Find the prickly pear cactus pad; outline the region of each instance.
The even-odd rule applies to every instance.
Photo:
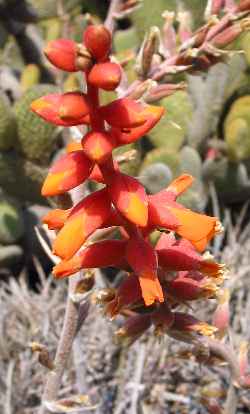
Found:
[[[22,236],[24,232],[24,227],[23,218],[20,210],[9,202],[5,201],[0,201],[0,244],[12,244],[17,242]]]
[[[182,145],[184,141],[187,131],[189,121],[190,122],[192,114],[192,105],[188,93],[185,91],[178,91],[173,95],[169,97],[165,98],[160,101],[161,106],[165,107],[165,114],[162,118],[158,125],[157,125],[150,131],[149,138],[152,144],[156,147],[162,147],[171,151],[178,151]]]
[[[31,160],[43,165],[47,164],[54,150],[57,139],[58,129],[52,125],[49,124],[34,115],[30,110],[30,106],[31,102],[40,97],[47,94],[58,91],[56,87],[52,85],[41,84],[34,86],[25,92],[21,99],[17,101],[15,108],[15,112],[17,120],[18,138],[18,150],[26,157]]]
[[[16,137],[16,121],[10,105],[10,103],[7,97],[4,93],[0,92],[0,151],[3,151],[8,150],[13,147]]]
[[[44,200],[41,196],[40,192],[41,184],[47,172],[46,168],[42,168],[28,160],[17,155],[13,150],[9,152],[0,152],[0,185],[8,194],[13,196],[24,202],[35,202],[44,204]]]
[[[250,106],[250,95],[245,96],[241,97],[234,102],[225,120],[224,125],[224,134],[227,145],[228,150],[228,154],[231,159],[236,161],[245,160],[250,158],[250,114],[249,110]]]
[[[145,34],[150,28],[150,27],[155,26],[162,27],[163,23],[163,19],[161,15],[165,10],[174,11],[176,7],[176,0],[144,0],[142,3],[140,8],[134,12],[132,16],[132,20],[135,26],[138,35],[141,41]]]
[[[177,152],[169,151],[167,147],[162,146],[162,148],[158,148],[154,149],[147,153],[146,157],[145,157],[141,166],[140,173],[141,174],[143,174],[144,169],[151,165],[153,165],[156,163],[161,163],[167,166],[171,171],[174,177],[178,176],[181,170],[180,160],[180,156]]]
[[[27,0],[27,4],[28,2],[33,8],[37,14],[39,19],[43,19],[56,16],[59,14],[59,10],[58,3],[57,1],[47,0]],[[81,0],[64,0],[61,2],[65,12],[69,12],[81,3]]]

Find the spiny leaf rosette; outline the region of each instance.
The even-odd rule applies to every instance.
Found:
[[[212,257],[202,253],[213,236],[221,230],[221,226],[216,218],[190,211],[175,200],[192,184],[193,177],[184,174],[171,183],[167,188],[154,195],[147,195],[145,189],[138,180],[121,172],[112,157],[112,151],[116,148],[136,141],[153,128],[163,114],[163,107],[151,106],[127,97],[116,100],[104,106],[99,105],[99,89],[114,91],[121,81],[121,69],[119,65],[110,61],[111,35],[103,25],[90,25],[83,34],[83,44],[79,45],[70,40],[61,39],[51,42],[45,50],[47,57],[54,66],[66,71],[84,71],[86,79],[87,93],[75,92],[45,96],[33,102],[31,109],[48,122],[67,127],[84,124],[88,126],[88,132],[79,143],[68,148],[68,152],[52,166],[41,190],[44,196],[57,196],[75,188],[86,180],[95,180],[104,184],[104,188],[89,195],[69,210],[55,209],[43,219],[50,229],[59,230],[53,247],[54,253],[63,260],[52,269],[55,278],[64,278],[84,269],[112,267],[125,270],[128,274],[116,289],[98,292],[95,297],[105,306],[106,313],[113,318],[120,313],[127,317],[124,327],[117,332],[118,337],[125,338],[132,342],[154,324],[157,333],[163,332],[182,340],[192,341],[201,335],[212,335],[217,329],[186,313],[178,312],[178,305],[203,298],[214,298],[223,279],[223,265],[216,263]],[[111,239],[90,243],[88,239],[97,230],[115,226],[119,229],[119,239]],[[150,243],[150,234],[157,229],[163,233],[155,246]]]

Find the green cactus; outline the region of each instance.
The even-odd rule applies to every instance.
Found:
[[[249,115],[250,96],[248,95],[239,98],[233,103],[227,116],[224,123],[224,135],[227,146],[229,158],[236,161],[246,160],[246,159],[250,158],[250,113]]]
[[[245,59],[249,67],[250,65],[250,32],[248,31],[246,32],[245,32],[240,36],[239,45],[239,49],[243,50],[244,52]]]
[[[149,193],[154,194],[160,191],[168,185],[171,181],[173,177],[172,171],[170,170],[169,166],[164,164],[160,162],[157,162],[145,167],[141,172],[139,177],[140,181],[146,188]]]
[[[78,91],[80,88],[81,84],[79,76],[75,73],[70,73],[66,78],[63,84],[63,91],[66,92]]]
[[[8,150],[13,147],[16,139],[16,121],[14,115],[12,111],[11,106],[7,97],[5,94],[0,92],[0,150],[3,151]]]
[[[57,1],[47,0],[27,0],[27,3],[31,5],[36,13],[39,19],[45,19],[57,16],[60,12]],[[81,0],[62,0],[62,5],[64,13],[65,12],[69,12],[71,11],[77,6],[81,3]]]
[[[17,102],[14,107],[17,119],[18,139],[18,150],[30,160],[35,161],[39,164],[47,164],[55,148],[58,136],[58,128],[46,122],[31,112],[30,105],[34,100],[44,95],[58,91],[56,87],[52,85],[40,84],[29,89]]]
[[[199,179],[201,179],[202,173],[202,160],[198,152],[193,148],[189,146],[185,146],[181,149],[180,154],[181,168],[181,172],[185,173],[186,172]]]
[[[132,20],[135,26],[140,41],[142,41],[146,32],[153,26],[162,27],[164,21],[161,15],[166,10],[174,11],[176,8],[176,0],[144,0],[140,8],[135,11],[132,16]]]
[[[30,161],[17,155],[13,150],[9,152],[0,152],[0,187],[4,189],[8,194],[17,198],[25,202],[34,202],[44,204],[46,203],[45,199],[41,196],[40,191],[42,183],[47,173],[47,170],[34,164]]]
[[[22,214],[20,210],[13,204],[5,200],[6,201],[0,201],[0,244],[9,245],[17,242],[23,236],[24,232],[24,224]]]
[[[152,129],[149,134],[149,138],[151,142],[155,147],[159,147],[164,148],[170,151],[178,151],[183,144],[191,117],[192,113],[192,106],[187,91],[179,91],[172,95],[160,101],[160,105],[164,107],[166,111],[159,123]]]
[[[178,153],[169,151],[167,148],[163,147],[162,148],[158,148],[154,149],[147,153],[147,154],[141,166],[140,173],[142,175],[145,168],[153,164],[158,163],[162,163],[170,168],[171,171],[173,175],[173,177],[175,177],[180,173],[181,169],[180,161],[180,157]]]
[[[141,7],[132,14],[132,20],[136,28],[140,41],[144,38],[145,33],[153,26],[162,27],[164,21],[161,15],[165,10],[172,11],[181,11],[186,10],[191,12],[193,24],[194,29],[200,25],[204,19],[204,14],[207,0],[182,0],[180,4],[175,0],[143,0]]]
[[[225,157],[221,157],[221,158],[213,160],[209,159],[204,162],[203,167],[203,176],[205,183],[212,181],[216,188],[219,199],[226,203],[245,202],[250,196],[250,181],[248,175],[246,166],[242,163],[236,163],[232,162]]]
[[[3,246],[0,245],[0,268],[8,268],[12,266],[13,266],[21,261],[23,254],[23,249],[19,246],[17,245]]]
[[[191,12],[192,16],[193,29],[195,29],[200,26],[204,20],[204,16],[205,10],[207,4],[207,0],[182,0],[181,4],[182,6],[181,8],[183,9]]]
[[[141,152],[140,143],[132,143],[134,144],[129,144],[115,149],[113,153],[115,157],[116,158],[130,151],[134,150],[136,151],[135,156],[128,160],[121,163],[120,166],[121,171],[126,174],[133,175],[133,176],[137,175],[141,161]]]
[[[139,40],[137,34],[137,33],[134,27],[131,27],[125,30],[119,30],[115,32],[114,37],[114,47],[117,53],[119,53],[126,50],[133,49],[137,48],[139,45]]]
[[[28,64],[30,65],[26,65],[22,72],[20,82],[22,91],[24,92],[28,90],[31,87],[39,83],[41,76],[41,72],[39,67],[35,64]]]

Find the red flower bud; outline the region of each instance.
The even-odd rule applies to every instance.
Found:
[[[139,303],[143,303],[142,294],[140,285],[138,277],[133,274],[125,278],[121,283],[118,288],[114,298],[111,302],[107,305],[106,312],[111,318],[118,314],[122,310],[127,309],[134,306]]]
[[[199,320],[192,316],[181,312],[174,312],[174,321],[171,327],[167,330],[167,334],[175,339],[190,343],[197,340],[200,335],[205,336],[212,336],[218,330],[215,327]]]
[[[101,61],[107,58],[111,47],[111,41],[112,43],[111,35],[109,31],[105,26],[101,25],[90,25],[85,31],[83,35],[83,41],[86,47],[91,54],[97,61]]]
[[[116,63],[108,62],[104,62],[106,63],[101,63],[94,65],[88,76],[88,82],[96,87],[109,91],[115,90],[119,84],[121,80],[122,75],[120,66]]]
[[[156,301],[163,302],[164,300],[162,289],[159,281],[157,275],[157,266],[158,266],[156,253],[151,245],[146,241],[142,238],[136,237],[131,237],[128,242],[126,252],[126,258],[129,264],[133,270],[139,278],[143,298],[146,306],[152,305]]]
[[[153,324],[155,325],[156,329],[156,334],[158,335],[163,333],[168,329],[170,328],[174,321],[174,315],[166,304],[166,303],[160,305],[158,309],[154,312],[152,313],[151,318]]]
[[[126,246],[128,241],[118,240],[104,240],[90,245],[81,251],[70,260],[65,260],[61,262],[53,268],[53,274],[58,278],[66,277],[79,271],[82,269],[95,268],[103,268],[111,266],[118,267],[122,261],[125,254]]]
[[[86,117],[88,113],[89,108],[84,94],[72,92],[73,93],[59,94],[51,94],[40,98],[32,102],[30,109],[46,121],[56,125],[68,127],[71,126],[86,123]]]
[[[158,255],[159,263],[164,269],[172,271],[182,271],[187,270],[194,271],[198,271],[213,278],[220,280],[223,278],[224,270],[225,266],[217,263],[212,259],[201,255],[197,253],[192,245],[189,241],[184,239],[176,240],[173,235],[162,234],[155,248]]]
[[[213,283],[206,278],[198,281],[187,277],[182,277],[178,276],[178,277],[169,282],[166,283],[166,295],[174,300],[174,301],[181,302],[191,301],[203,298],[213,298],[218,290],[218,288],[215,283]]]
[[[81,119],[85,117],[89,112],[89,106],[86,95],[82,93],[76,92],[70,92],[63,94],[61,97],[60,103],[60,107],[58,109],[59,113],[59,117],[64,120],[72,120],[72,121]]]
[[[114,101],[107,105],[100,107],[99,112],[100,114],[111,126],[123,129],[124,128],[131,128],[139,126],[145,123],[147,119],[148,115],[146,107],[139,103],[135,101],[128,98],[122,98]]]
[[[86,156],[82,151],[77,151],[70,153],[63,156],[52,166],[42,188],[42,195],[46,197],[51,196],[62,194],[76,187],[83,182],[88,178],[92,168],[93,164]]]
[[[58,234],[53,246],[53,253],[63,259],[70,259],[79,249],[90,235],[97,229],[101,227],[106,221],[111,213],[111,203],[108,195],[106,189],[104,189],[91,194],[86,197],[72,209],[68,218],[64,226]]]
[[[88,132],[82,140],[82,147],[85,153],[89,158],[98,163],[102,163],[108,159],[113,150],[116,146],[116,141],[114,137],[107,132]]]
[[[113,175],[111,183],[109,187],[109,191],[112,201],[118,210],[130,221],[134,223],[139,226],[144,227],[147,225],[148,217],[148,207],[147,198],[144,187],[134,178],[124,174],[118,172]]]
[[[144,333],[150,327],[151,323],[150,315],[144,314],[146,315],[136,315],[128,318],[123,326],[115,333],[116,339],[120,342],[124,342],[127,346],[130,345]]]
[[[76,65],[77,53],[77,45],[74,41],[67,39],[60,39],[49,42],[44,51],[45,55],[52,64],[58,68],[68,72],[74,72],[78,70]]]

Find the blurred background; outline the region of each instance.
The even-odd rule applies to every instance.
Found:
[[[41,185],[52,162],[64,152],[66,144],[80,136],[76,129],[63,129],[49,125],[29,111],[31,101],[50,92],[79,90],[85,84],[80,73],[67,74],[53,68],[46,60],[42,51],[47,42],[62,37],[81,42],[83,31],[89,23],[103,22],[108,14],[109,0],[0,0],[0,308],[0,412],[4,414],[26,414],[39,412],[45,368],[39,366],[27,346],[33,339],[45,343],[53,355],[61,329],[66,292],[66,282],[54,283],[50,275],[52,263],[39,239],[38,235],[49,242],[48,236],[40,220],[56,202],[42,198],[40,194]],[[172,83],[184,82],[185,86],[174,94],[156,102],[166,108],[166,114],[157,126],[139,142],[115,151],[123,171],[139,178],[149,193],[154,193],[167,186],[169,182],[183,172],[191,173],[196,179],[194,184],[181,200],[187,207],[219,216],[225,227],[225,234],[217,238],[211,248],[214,255],[230,266],[230,279],[226,284],[231,296],[231,327],[233,341],[238,344],[243,338],[250,339],[250,309],[249,272],[250,236],[249,213],[250,183],[250,32],[245,32],[226,49],[235,51],[226,63],[219,63],[203,74],[178,74],[169,78]],[[138,387],[140,413],[219,413],[223,403],[230,405],[224,389],[231,383],[227,369],[221,364],[202,368],[191,359],[183,361],[174,357],[180,350],[174,341],[144,338],[129,349],[112,342],[112,334],[115,328],[103,318],[102,313],[91,313],[74,345],[73,355],[63,381],[61,396],[74,392],[75,388],[97,395],[101,403],[97,413],[136,414],[128,406],[134,387]],[[146,33],[155,25],[163,31],[165,21],[161,14],[166,10],[175,11],[179,25],[183,18],[193,31],[203,23],[206,0],[145,0],[141,2],[129,1],[132,12],[126,13],[126,8],[116,16],[113,46],[113,56],[122,66],[127,80],[130,84],[138,78],[136,66],[138,51]],[[250,396],[244,390],[237,397],[237,413],[247,413],[250,409]],[[103,276],[103,286],[111,286],[119,276],[112,269]],[[210,309],[196,309],[206,320],[210,318],[215,305],[211,299]],[[109,103],[117,94],[102,92],[101,103]],[[219,408],[211,405],[214,400],[219,401]],[[87,191],[96,189],[92,182]]]

